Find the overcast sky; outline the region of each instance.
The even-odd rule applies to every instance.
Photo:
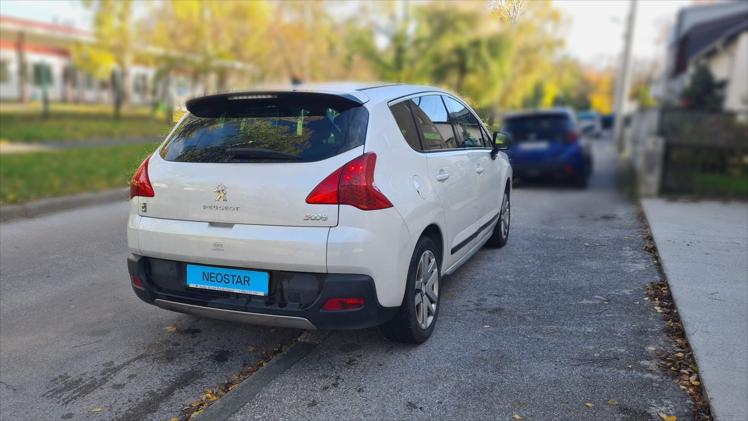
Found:
[[[615,59],[622,48],[623,30],[629,6],[629,0],[554,0],[554,5],[561,9],[570,21],[566,38],[566,48],[572,56],[594,65],[603,65]],[[666,40],[662,34],[668,24],[674,20],[679,8],[693,4],[693,0],[640,0],[638,6],[637,23],[635,32],[634,55],[641,59],[655,59],[663,54]],[[54,21],[71,24],[84,30],[90,26],[91,16],[78,0],[2,0],[0,13],[8,15],[50,22]]]
[[[571,20],[566,39],[566,47],[570,54],[588,63],[595,64],[616,58],[622,49],[625,24],[630,5],[628,0],[554,0],[554,4]],[[647,60],[652,60],[664,55],[670,26],[675,20],[678,10],[683,7],[693,5],[693,0],[642,0],[638,2],[633,51],[636,58]]]

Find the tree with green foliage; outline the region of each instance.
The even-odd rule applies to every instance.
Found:
[[[545,69],[549,69],[553,53],[560,45],[560,39],[556,29],[560,19],[558,12],[546,1],[524,3],[516,0],[501,2],[506,6],[493,11],[482,2],[448,2],[406,3],[402,11],[394,10],[391,2],[384,17],[375,13],[368,14],[370,20],[359,25],[349,39],[349,49],[370,63],[380,79],[401,82],[437,84],[453,90],[470,100],[471,104],[492,119],[500,108],[520,107],[524,99],[532,94]]]
[[[73,60],[77,67],[91,74],[99,80],[110,80],[114,110],[114,117],[119,118],[121,114],[121,107],[129,101],[129,70],[133,61],[137,42],[133,29],[132,0],[83,0],[84,6],[94,11],[94,42],[89,44],[81,44],[73,47]]]
[[[512,48],[512,41],[495,20],[485,18],[482,10],[471,7],[457,7],[444,3],[419,9],[417,15],[419,19],[416,31],[421,48],[421,59],[428,67],[420,69],[425,77],[433,83],[447,86],[471,100],[473,106],[481,109],[492,108],[501,93],[506,87],[504,82],[511,66],[510,59]]]
[[[702,111],[717,112],[722,110],[724,98],[724,90],[726,83],[723,81],[716,81],[710,69],[705,65],[698,65],[691,75],[689,84],[683,92],[681,96],[682,103],[685,108]]]
[[[365,12],[361,14],[364,18],[362,23],[350,25],[346,48],[354,55],[366,61],[373,70],[377,79],[395,82],[426,83],[426,78],[421,70],[426,64],[421,58],[423,51],[419,51],[416,47],[422,40],[417,39],[413,27],[415,23],[412,12],[412,5],[408,3],[402,3],[403,7],[399,11],[395,2],[377,4],[382,9],[372,11],[368,4],[364,6]]]

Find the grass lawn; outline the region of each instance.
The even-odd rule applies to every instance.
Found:
[[[52,197],[127,186],[132,175],[144,158],[155,149],[157,143],[132,145],[68,149],[44,152],[9,154],[0,154],[0,204],[14,204],[41,198]]]
[[[733,176],[720,174],[704,174],[700,173],[694,175],[693,183],[694,189],[698,194],[711,195],[719,195],[734,198],[748,198],[748,175]]]
[[[163,138],[169,131],[170,125],[165,123],[163,118],[157,119],[151,118],[148,108],[133,108],[123,109],[123,114],[119,120],[112,118],[112,106],[105,105],[51,104],[49,117],[45,119],[41,114],[41,105],[37,103],[24,104],[4,103],[0,105],[0,140],[15,142],[39,142],[109,140],[144,138]]]

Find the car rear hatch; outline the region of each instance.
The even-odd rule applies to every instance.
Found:
[[[553,158],[562,154],[571,141],[576,141],[574,124],[566,114],[560,113],[537,113],[508,118],[504,124],[504,128],[512,135],[513,143],[510,152],[511,158],[515,161],[540,161]]]
[[[231,224],[319,227],[336,226],[338,218],[338,206],[307,204],[306,198],[319,182],[342,165],[362,153],[368,121],[368,112],[357,99],[330,94],[302,92],[267,92],[261,93],[207,96],[187,102],[188,113],[149,162],[148,173],[154,192],[154,197],[141,197],[138,208],[141,216],[169,219]]]

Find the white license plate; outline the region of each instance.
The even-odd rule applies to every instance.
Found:
[[[548,141],[531,141],[529,142],[522,142],[518,144],[519,150],[530,151],[545,150],[549,148],[550,144]]]

